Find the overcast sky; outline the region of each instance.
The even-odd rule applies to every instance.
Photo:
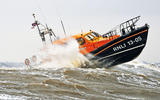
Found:
[[[35,52],[39,50],[42,46],[41,41],[38,34],[36,30],[31,30],[31,25],[33,21],[32,13],[36,13],[41,22],[48,23],[50,27],[52,27],[55,33],[59,35],[63,33],[60,22],[60,18],[62,18],[65,25],[66,29],[68,35],[81,32],[81,29],[86,32],[91,29],[95,31],[100,33],[104,33],[108,31],[113,27],[119,24],[124,21],[136,16],[141,15],[141,22],[140,20],[141,25],[148,23],[150,27],[147,45],[143,52],[138,59],[145,61],[152,62],[160,62],[160,38],[159,40],[160,34],[160,8],[159,3],[160,5],[160,0],[0,0],[0,35],[1,33],[0,40],[0,61],[12,61],[16,62],[23,61],[26,57],[30,56]]]

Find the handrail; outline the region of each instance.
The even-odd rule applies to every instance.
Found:
[[[116,27],[105,34],[101,35],[104,37],[107,37],[119,34],[124,35],[125,35],[132,31],[136,29],[136,25],[135,24],[139,21],[140,17],[141,16],[136,16],[138,17],[135,17],[122,23]]]
[[[141,16],[137,16],[137,17],[131,19],[120,24],[120,33],[121,31],[122,35],[126,35],[124,34],[131,32],[129,31],[133,31],[136,27],[135,28],[135,23],[137,23],[139,21],[140,17]]]

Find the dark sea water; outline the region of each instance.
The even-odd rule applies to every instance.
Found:
[[[133,61],[128,63],[116,66],[109,68],[96,68],[92,68],[93,65],[87,65],[88,68],[78,68],[81,67],[87,67],[82,65],[78,67],[57,67],[53,65],[51,67],[47,67],[47,65],[39,67],[35,66],[34,68],[28,68],[20,63],[0,63],[0,100],[160,100],[160,69],[159,64],[151,64],[135,61]],[[98,67],[100,66],[95,66]]]

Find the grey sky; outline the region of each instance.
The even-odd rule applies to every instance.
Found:
[[[80,33],[82,28],[86,32],[91,29],[96,31],[100,33],[105,33],[113,27],[122,22],[133,17],[140,15],[142,16],[140,21],[141,25],[147,23],[150,25],[150,29],[149,34],[147,46],[144,50],[139,59],[151,62],[158,62],[160,59],[159,55],[160,47],[159,41],[160,33],[159,27],[160,21],[160,0],[0,0],[0,28],[1,26],[0,32],[1,36],[0,37],[0,61],[23,61],[26,57],[30,56],[35,52],[42,46],[41,41],[36,30],[31,30],[31,23],[33,22],[32,13],[36,13],[41,22],[48,23],[54,30],[56,34],[62,35],[63,32],[60,23],[60,16],[63,20],[68,34]]]

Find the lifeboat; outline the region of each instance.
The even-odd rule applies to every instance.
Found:
[[[108,32],[104,34],[101,34],[91,30],[90,31],[86,33],[82,33],[71,36],[67,38],[61,39],[60,39],[53,41],[51,39],[52,44],[64,44],[67,40],[71,38],[76,39],[79,44],[79,49],[80,53],[81,53],[87,57],[88,57],[89,60],[97,62],[103,66],[101,67],[109,67],[124,63],[133,60],[138,57],[144,48],[146,44],[147,40],[148,31],[149,29],[149,25],[147,24],[144,25],[139,27],[136,24],[137,22],[140,18],[140,16],[136,16],[138,17],[133,18],[122,23],[114,28]],[[39,31],[41,37],[43,42],[45,40],[44,37],[45,33]],[[52,32],[50,28],[48,33],[51,35]],[[36,23],[35,24],[38,28],[38,23]],[[93,56],[88,56],[88,55],[92,55]]]

